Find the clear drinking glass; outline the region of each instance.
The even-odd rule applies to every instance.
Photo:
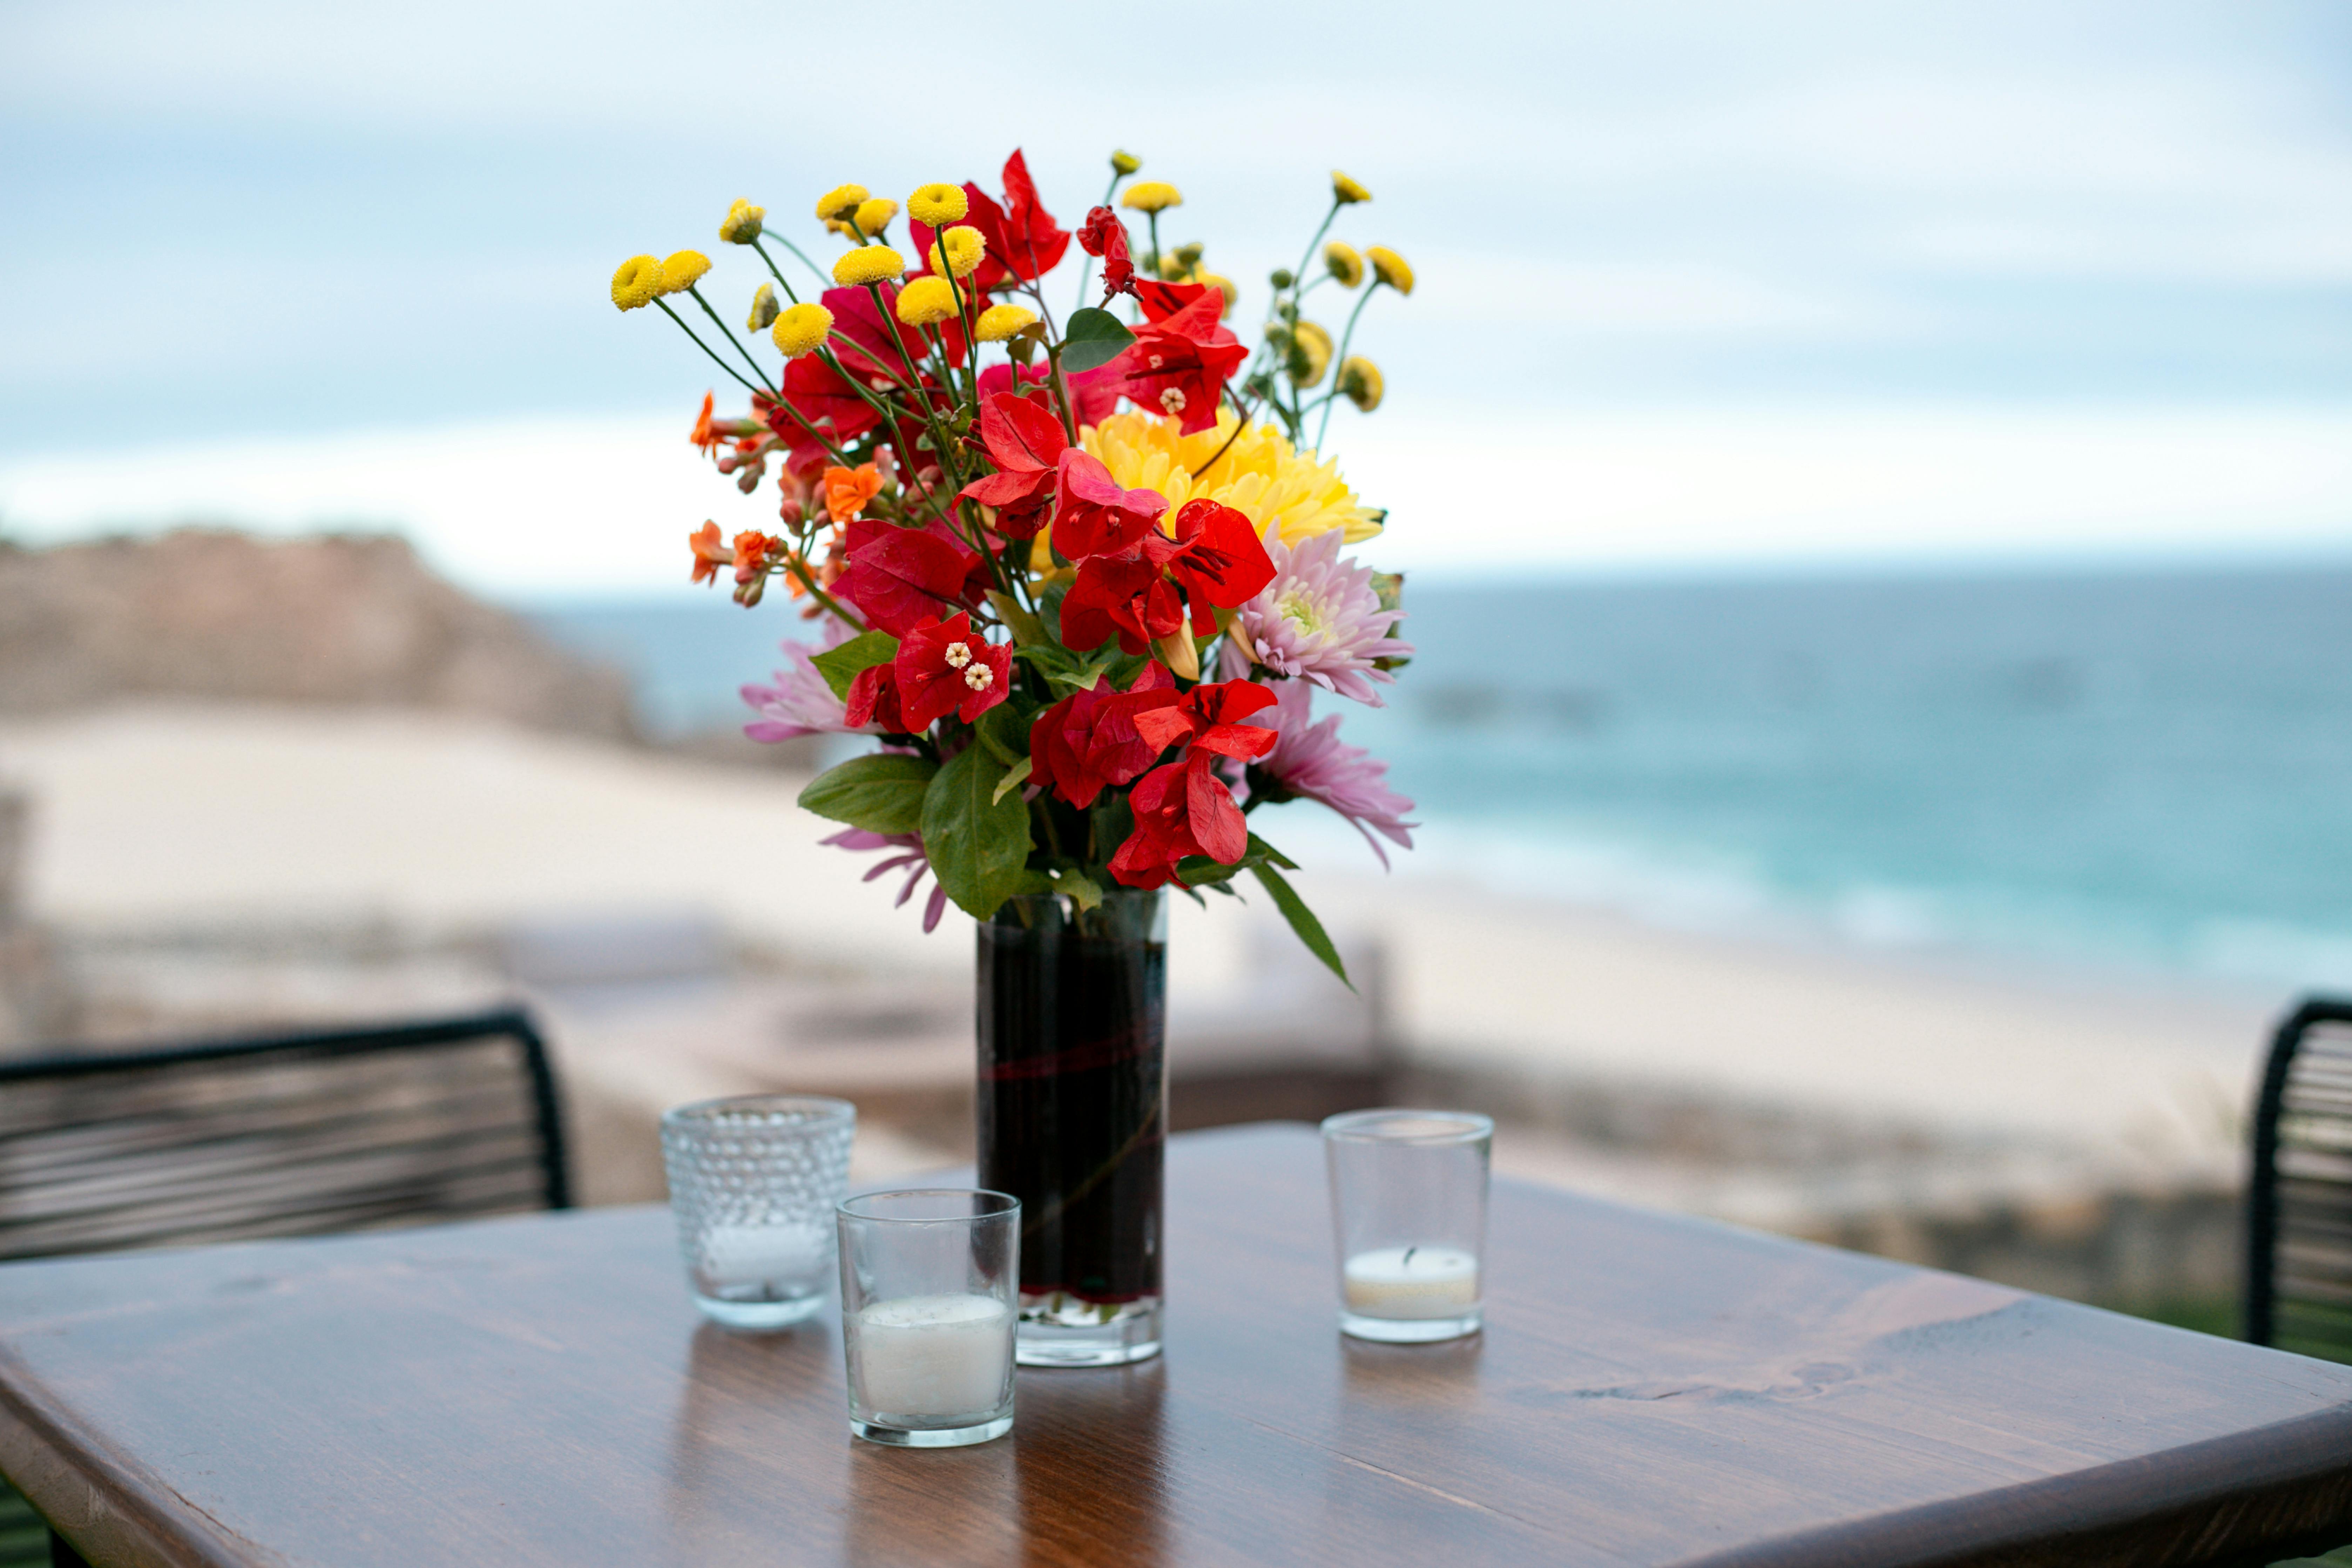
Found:
[[[1007,1194],[969,1189],[921,1189],[860,1194],[837,1206],[845,1351],[852,1432],[872,1442],[908,1447],[953,1447],[987,1441],[1011,1430],[1013,1415],[1013,1351],[1019,1292],[1020,1204]]]
[[[816,1096],[754,1095],[714,1100],[675,1108],[663,1116],[661,1133],[670,1198],[693,1298],[706,1316],[731,1329],[778,1330],[819,1312],[835,1269],[834,1208],[845,1193],[856,1121],[855,1107],[845,1100]]]
[[[1340,1329],[1347,1335],[1394,1343],[1454,1340],[1482,1327],[1483,1262],[1493,1121],[1489,1117],[1467,1112],[1375,1109],[1336,1115],[1322,1122],[1339,1261]]]

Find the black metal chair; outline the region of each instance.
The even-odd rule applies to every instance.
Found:
[[[2279,1024],[2268,1058],[2252,1127],[2252,1164],[2248,1194],[2245,1336],[2254,1342],[2339,1361],[2352,1361],[2352,1001],[2311,997]]]
[[[384,1228],[571,1206],[562,1126],[553,1075],[542,1039],[527,1011],[505,1010],[423,1023],[252,1037],[128,1051],[70,1051],[0,1061],[0,1260]],[[79,1563],[17,1493],[0,1480],[0,1568]]]

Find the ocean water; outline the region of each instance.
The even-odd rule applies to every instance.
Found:
[[[2352,984],[2352,567],[1747,580],[1574,581],[1407,589],[1404,633],[1420,649],[1381,710],[1333,700],[1350,740],[1383,756],[1425,826],[1409,862],[1512,889],[1612,905],[1670,925],[1802,932],[1869,946],[1977,952],[2272,986]],[[735,688],[767,672],[773,640],[798,625],[779,605],[744,613],[715,594],[709,604],[581,605],[540,613],[551,633],[633,670],[648,725],[670,732],[739,721]],[[1291,850],[1370,857],[1318,807],[1299,805],[1263,828]]]

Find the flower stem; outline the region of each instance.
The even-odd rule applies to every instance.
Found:
[[[1333,398],[1338,395],[1341,372],[1357,322],[1379,285],[1375,283],[1366,288],[1350,314],[1332,366],[1333,383],[1331,388],[1323,400],[1323,412],[1317,437],[1316,449],[1318,454],[1328,429]]]
[[[797,304],[801,302],[797,294],[786,279],[777,265],[755,235],[751,242],[779,285],[792,302]]]
[[[831,283],[831,276],[814,262],[792,241],[782,234],[776,234],[778,240],[817,276],[822,283]]]
[[[698,338],[665,300],[656,298],[654,301],[719,367],[750,392],[756,394],[761,392],[761,388],[747,381],[736,370]]]
[[[698,287],[689,286],[688,291],[722,335],[738,353],[772,395],[780,395],[761,367],[710,306],[706,299],[700,295]]]

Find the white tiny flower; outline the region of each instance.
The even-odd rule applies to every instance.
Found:
[[[1186,405],[1186,398],[1181,390],[1173,386],[1163,389],[1159,400],[1164,411],[1170,415],[1181,415]]]
[[[963,682],[971,689],[976,691],[984,691],[992,685],[993,670],[985,663],[975,663],[964,670]]]
[[[958,641],[948,645],[944,651],[944,659],[950,668],[962,669],[971,663],[974,657],[971,648],[965,642]]]

